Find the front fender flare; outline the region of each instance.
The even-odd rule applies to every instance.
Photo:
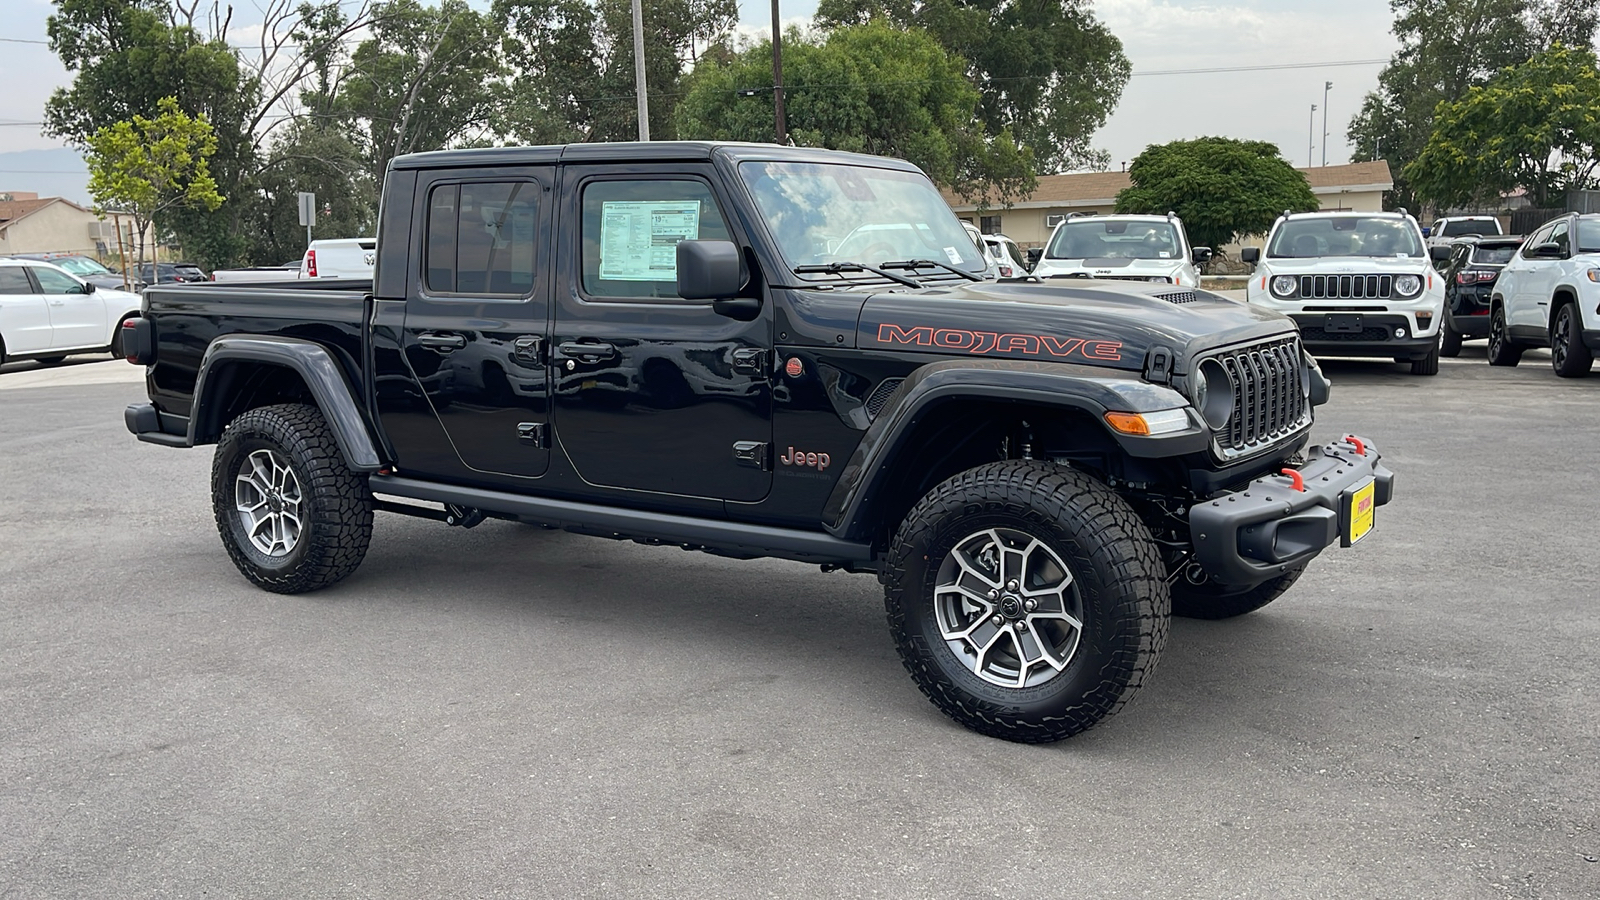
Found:
[[[1185,431],[1153,437],[1124,435],[1104,425],[1105,412],[1154,412],[1189,406],[1188,401],[1173,388],[1144,382],[1132,373],[1083,365],[1023,360],[960,360],[931,363],[910,373],[887,407],[873,422],[843,469],[823,509],[823,526],[837,537],[859,541],[871,531],[870,511],[885,473],[917,425],[947,400],[979,398],[997,403],[1023,402],[1089,413],[1126,452],[1135,457],[1164,458],[1205,450],[1212,436],[1196,421]]]
[[[235,334],[218,338],[209,345],[202,359],[194,389],[195,402],[189,421],[188,442],[190,446],[209,442],[215,437],[205,425],[225,403],[217,390],[208,390],[208,377],[224,363],[243,361],[283,366],[296,372],[306,385],[331,428],[348,466],[359,473],[377,471],[382,465],[354,392],[340,367],[325,347],[307,340],[280,336]],[[218,434],[227,423],[219,423]]]

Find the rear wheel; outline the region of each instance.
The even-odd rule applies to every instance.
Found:
[[[1452,358],[1458,357],[1462,347],[1463,338],[1462,334],[1454,329],[1447,314],[1442,325],[1439,352],[1441,356]]]
[[[1551,331],[1552,366],[1558,376],[1568,378],[1584,377],[1590,373],[1593,363],[1593,354],[1583,342],[1577,311],[1573,303],[1567,301],[1557,310]]]
[[[214,517],[224,545],[239,571],[259,587],[278,593],[301,593],[329,586],[353,572],[364,558],[371,536],[373,506],[365,478],[349,470],[328,425],[317,408],[299,403],[256,408],[240,415],[227,428],[216,448],[212,479]]]
[[[1176,579],[1171,588],[1173,615],[1181,617],[1214,620],[1235,617],[1260,609],[1286,592],[1305,571],[1302,566],[1254,587],[1242,590],[1219,584],[1204,577],[1197,582],[1187,577],[1188,572]]]
[[[1497,306],[1492,313],[1488,338],[1487,357],[1490,366],[1516,366],[1522,356],[1524,348],[1512,342],[1507,329],[1504,306]]]
[[[1170,602],[1159,553],[1145,526],[1122,498],[1082,473],[1044,462],[1008,461],[984,465],[952,477],[929,492],[906,517],[892,543],[884,575],[886,612],[900,657],[920,689],[951,718],[974,731],[1018,742],[1049,742],[1077,734],[1121,709],[1152,674],[1169,632]]]

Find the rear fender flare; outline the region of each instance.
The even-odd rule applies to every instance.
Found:
[[[1016,402],[1088,413],[1132,457],[1163,458],[1201,451],[1209,445],[1210,435],[1195,421],[1184,431],[1152,438],[1119,434],[1105,425],[1105,412],[1151,412],[1187,407],[1189,402],[1173,388],[1144,382],[1134,373],[1072,364],[1018,360],[961,360],[931,363],[913,371],[898,390],[888,407],[874,420],[842,471],[823,509],[823,526],[837,537],[860,541],[873,532],[875,510],[886,474],[920,422],[948,399],[979,399],[996,403]]]
[[[227,422],[215,422],[227,404],[212,375],[231,363],[248,362],[279,366],[294,371],[304,382],[330,426],[347,464],[355,472],[374,472],[382,465],[354,392],[340,367],[326,348],[310,341],[280,336],[235,334],[213,340],[203,356],[195,386],[193,411],[190,417],[188,438],[190,446],[214,442]]]

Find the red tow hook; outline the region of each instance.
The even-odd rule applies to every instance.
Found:
[[[1353,446],[1358,454],[1365,457],[1367,454],[1364,442],[1359,438],[1353,435],[1346,435],[1343,440]]]
[[[1281,470],[1281,474],[1287,476],[1291,481],[1291,488],[1298,492],[1304,492],[1304,482],[1302,474],[1294,469],[1286,468]]]

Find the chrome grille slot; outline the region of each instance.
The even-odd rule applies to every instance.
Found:
[[[1221,364],[1233,386],[1234,411],[1226,424],[1214,433],[1218,448],[1226,458],[1250,454],[1300,430],[1310,422],[1310,405],[1301,387],[1300,375],[1302,360],[1300,338],[1295,336],[1275,339],[1251,346],[1222,352],[1213,357]]]
[[[1393,275],[1301,275],[1299,281],[1299,298],[1304,300],[1323,299],[1389,299],[1392,293]]]

